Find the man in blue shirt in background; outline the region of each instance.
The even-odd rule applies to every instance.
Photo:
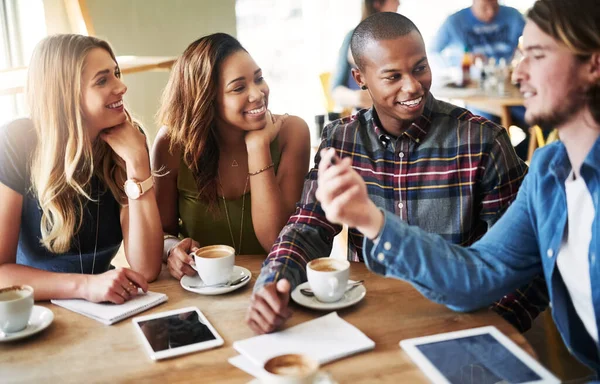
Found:
[[[510,64],[518,45],[525,23],[523,16],[517,9],[499,5],[497,0],[473,0],[472,6],[461,10],[449,16],[439,30],[430,47],[432,55],[434,67],[436,62],[440,65],[447,68],[460,68],[463,56],[466,51],[477,57],[487,60],[493,58],[498,63],[503,58],[506,64]],[[524,119],[524,107],[510,107],[511,117],[515,125],[523,129],[526,139],[515,147],[516,152],[523,160],[527,160],[528,138],[528,126]],[[472,112],[500,124],[500,117],[465,106]]]
[[[463,9],[448,17],[440,29],[431,45],[431,51],[443,55],[445,60],[445,64],[449,66],[459,66],[465,49],[477,56],[482,56],[486,58],[505,59],[508,64],[511,60],[518,45],[519,38],[522,34],[525,22],[519,11],[513,8],[499,5],[497,0],[473,0],[473,6]],[[449,51],[447,57],[444,51]]]

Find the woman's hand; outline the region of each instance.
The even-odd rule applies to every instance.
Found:
[[[247,132],[245,136],[245,140],[247,148],[254,148],[257,146],[264,145],[268,146],[278,135],[282,125],[288,116],[287,114],[283,115],[276,116],[272,115],[270,111],[267,110],[267,124],[263,129],[252,131]]]
[[[145,278],[140,274],[128,268],[121,268],[112,270],[99,275],[88,275],[85,283],[83,298],[92,302],[111,302],[117,304],[121,304],[138,295],[138,286],[145,292],[149,289]]]
[[[196,275],[198,273],[190,266],[195,264],[193,257],[189,254],[199,249],[199,243],[190,238],[185,238],[170,250],[167,260],[167,264],[170,274],[174,277],[179,280],[185,275],[192,276]]]
[[[148,151],[146,145],[146,139],[143,133],[129,121],[124,122],[111,128],[105,130],[100,133],[99,138],[104,140],[127,164],[134,163],[139,159],[143,159],[148,157]]]

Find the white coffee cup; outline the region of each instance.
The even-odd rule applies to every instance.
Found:
[[[287,354],[273,357],[266,362],[263,367],[263,372],[259,378],[261,383],[268,384],[313,384],[317,375],[319,369],[319,365],[317,361],[305,355],[299,354]]]
[[[348,283],[350,263],[346,260],[335,259],[331,258],[321,258],[309,262],[307,266],[307,276],[310,287],[318,300],[324,302],[334,302],[339,300],[344,296]]]
[[[5,333],[11,333],[20,331],[26,328],[31,315],[34,303],[33,287],[26,285],[20,286],[13,286],[0,289],[0,330]]]
[[[204,284],[211,285],[223,284],[228,282],[233,271],[235,260],[235,250],[231,246],[223,245],[213,245],[200,248],[191,254],[194,256],[195,265],[193,267],[198,273]]]

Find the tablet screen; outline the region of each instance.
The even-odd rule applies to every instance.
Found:
[[[540,376],[526,365],[495,338],[490,334],[487,333],[465,337],[416,345],[414,346],[431,362],[451,384],[480,384],[506,382],[511,383],[523,383],[540,380]]]
[[[156,352],[163,351],[180,347],[217,339],[206,324],[200,319],[196,311],[190,311],[181,313],[154,319],[138,322],[139,326],[152,349]]]

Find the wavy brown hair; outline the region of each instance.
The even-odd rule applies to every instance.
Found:
[[[588,61],[594,53],[600,53],[600,8],[595,0],[538,0],[526,16],[532,21],[544,32],[563,44],[582,61]],[[595,83],[587,91],[586,97],[590,110],[595,121],[600,125],[600,84]]]
[[[81,80],[85,58],[93,48],[105,49],[116,63],[115,55],[107,42],[93,37],[73,34],[48,36],[36,46],[28,70],[26,93],[30,115],[36,132],[37,142],[32,158],[31,169],[32,189],[42,209],[41,228],[41,244],[52,253],[62,253],[69,250],[74,235],[82,226],[84,201],[92,201],[90,179],[95,174],[121,204],[126,202],[123,186],[126,176],[125,163],[102,139],[91,142],[88,130],[83,126]]]
[[[163,93],[158,117],[159,123],[166,126],[171,152],[176,148],[182,152],[184,164],[191,170],[197,185],[200,199],[212,207],[218,204],[217,183],[217,176],[219,156],[218,134],[216,128],[216,105],[221,63],[234,52],[246,51],[234,37],[224,33],[217,33],[200,38],[189,45],[173,66],[168,83]]]

